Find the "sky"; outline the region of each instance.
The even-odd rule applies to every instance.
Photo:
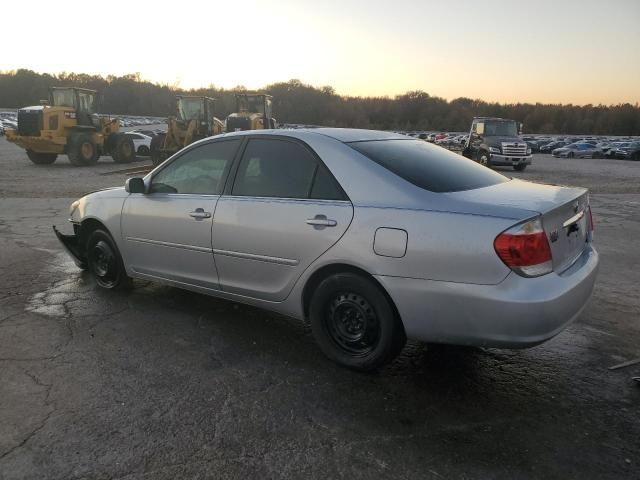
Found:
[[[418,89],[443,98],[471,97],[488,101],[593,104],[640,103],[640,0],[279,0],[261,1],[246,0],[170,2],[112,0],[106,4],[81,0],[34,0],[27,2],[2,2],[2,30],[4,48],[0,50],[0,71],[21,68],[50,73],[69,72],[119,75],[138,72],[143,79],[190,88],[212,85],[229,88],[240,85],[253,89],[294,78],[315,86],[332,85],[338,94],[360,96],[391,96]]]

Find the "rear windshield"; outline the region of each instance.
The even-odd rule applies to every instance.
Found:
[[[420,140],[394,140],[354,142],[348,145],[402,178],[421,188],[434,192],[453,192],[481,188],[505,182],[510,179],[458,154]]]

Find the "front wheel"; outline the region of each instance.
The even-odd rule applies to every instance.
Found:
[[[567,158],[574,158],[575,154],[573,152],[569,152],[567,155]]]
[[[484,151],[480,151],[477,155],[477,162],[484,166],[491,168],[490,154],[488,152]]]
[[[73,166],[86,166],[95,164],[98,160],[99,156],[97,145],[93,134],[84,132],[73,132],[70,137],[67,148],[67,155]]]
[[[124,287],[130,285],[130,277],[127,276],[121,256],[111,236],[105,230],[97,229],[90,234],[87,243],[87,250],[86,254],[89,271],[93,274],[95,280],[98,286],[105,289],[115,289]]]
[[[130,163],[136,159],[136,154],[135,147],[131,138],[118,132],[111,140],[112,147],[111,156],[116,163]]]
[[[371,371],[379,368],[397,356],[404,346],[406,339],[403,327],[395,312],[390,300],[378,285],[361,275],[346,272],[329,276],[319,284],[312,298],[309,311],[312,330],[317,343],[325,355],[340,365],[359,371]]]

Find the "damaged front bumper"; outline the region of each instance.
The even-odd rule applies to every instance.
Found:
[[[72,258],[74,262],[79,268],[83,269],[87,269],[87,263],[86,258],[81,249],[79,243],[79,239],[76,234],[70,235],[63,234],[57,230],[57,228],[53,225],[53,230],[56,236],[63,246],[67,252]]]

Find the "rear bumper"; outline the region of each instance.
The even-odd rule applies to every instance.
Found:
[[[500,284],[492,285],[467,284],[382,276],[376,276],[394,301],[404,325],[407,337],[427,342],[502,348],[524,348],[537,345],[555,336],[580,315],[593,290],[598,268],[599,258],[597,252],[589,245],[578,260],[568,269],[560,274],[553,273],[537,278],[523,278],[512,272]]]
[[[528,165],[532,163],[532,155],[520,156],[511,156],[499,154],[495,154],[491,153],[491,164],[499,166],[509,166],[523,164]]]
[[[67,252],[72,258],[74,262],[79,268],[83,269],[87,269],[87,264],[85,256],[81,250],[79,246],[79,241],[77,235],[66,235],[59,232],[55,226],[53,226],[53,230],[56,236],[63,246]]]

